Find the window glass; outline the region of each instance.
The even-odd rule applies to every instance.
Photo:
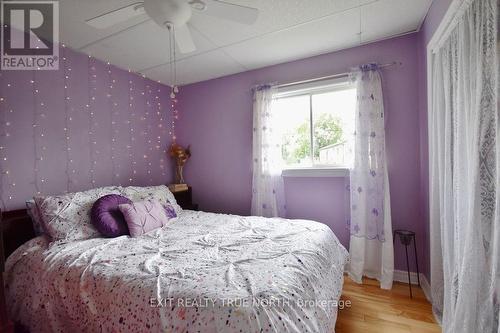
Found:
[[[277,119],[279,123],[277,126],[281,140],[282,150],[282,157],[286,166],[293,167],[303,167],[312,165],[311,157],[310,114],[310,95],[297,96],[277,99],[273,111],[277,112]]]
[[[312,95],[313,143],[314,161],[314,165],[340,166],[349,166],[352,158],[352,146],[354,127],[354,120],[356,104],[356,89],[346,89],[325,93]]]
[[[277,129],[279,138],[281,138],[282,152],[282,158],[287,168],[302,167],[348,167],[352,164],[353,150],[353,138],[356,101],[356,89],[347,83],[340,86],[336,85],[329,88],[302,90],[296,94],[289,92],[283,97],[278,97],[274,105],[273,112],[276,112]]]

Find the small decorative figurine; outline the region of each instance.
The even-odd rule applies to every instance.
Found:
[[[190,147],[184,148],[176,143],[173,143],[170,148],[169,151],[170,156],[175,160],[176,164],[176,169],[175,180],[176,184],[185,184],[185,181],[183,177],[183,168],[185,164],[190,157],[191,156]]]

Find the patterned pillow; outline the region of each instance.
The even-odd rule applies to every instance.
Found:
[[[34,198],[42,219],[42,225],[45,232],[52,240],[70,240],[87,239],[101,236],[91,223],[90,212],[92,206],[96,200],[105,195],[110,194],[121,194],[122,187],[112,187],[105,187],[93,189],[86,191],[53,196],[39,197]]]
[[[39,211],[35,202],[32,198],[31,200],[27,200],[26,203],[27,213],[31,219],[33,227],[34,232],[36,236],[39,236],[44,234],[41,217]]]
[[[169,203],[174,209],[177,216],[182,212],[182,209],[177,203],[174,196],[167,186],[163,185],[158,186],[141,187],[131,186],[122,188],[122,195],[128,198],[134,202],[138,201],[151,200],[158,200],[165,208]]]
[[[121,204],[118,206],[124,217],[128,227],[130,235],[134,237],[140,236],[148,232],[163,227],[170,220],[166,213],[165,208],[158,200],[147,200],[145,201],[134,202],[129,204]]]
[[[163,206],[166,214],[169,219],[176,218],[177,216],[177,214],[175,210],[171,204],[167,204],[166,206]]]

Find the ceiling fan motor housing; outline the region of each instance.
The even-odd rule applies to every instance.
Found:
[[[192,14],[190,5],[184,0],[145,0],[144,4],[144,8],[147,14],[159,25],[163,27],[175,26],[181,26],[187,23],[191,17]]]

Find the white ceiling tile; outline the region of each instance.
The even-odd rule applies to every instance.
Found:
[[[180,85],[207,80],[240,72],[244,71],[246,69],[240,65],[227,55],[225,54],[223,50],[214,50],[184,59],[177,62],[177,84]],[[170,85],[172,80],[169,65],[163,65],[143,72],[143,74],[150,78]]]
[[[159,65],[170,61],[169,52],[169,34],[167,29],[162,28],[151,20],[130,29],[127,33],[119,34],[101,41],[82,50],[97,58],[108,61],[120,67],[138,71]],[[215,47],[208,40],[195,30],[191,29],[193,39],[197,48],[197,51],[187,54],[181,54],[177,47],[176,56],[178,60],[199,53],[205,52]]]
[[[382,39],[399,34],[416,30],[427,12],[432,0],[381,0],[361,7],[361,15],[362,41],[365,42]]]
[[[86,20],[107,12],[138,2],[140,0],[108,0],[104,1],[98,0],[59,0],[60,14],[60,40],[75,49],[78,49],[101,38],[114,34],[148,19],[146,15],[140,15],[127,21],[106,29],[96,29],[85,23]]]
[[[359,9],[353,9],[348,11],[319,20],[275,33],[270,34],[226,47],[223,49],[233,58],[247,68],[252,69],[320,54],[326,53],[331,51],[349,47],[359,44]]]

